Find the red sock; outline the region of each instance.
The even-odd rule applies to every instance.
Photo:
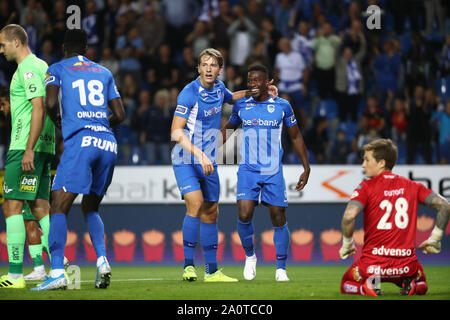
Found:
[[[428,289],[427,283],[424,281],[419,281],[421,282],[417,282],[416,285],[415,294],[418,295],[422,295],[426,294],[426,293]]]

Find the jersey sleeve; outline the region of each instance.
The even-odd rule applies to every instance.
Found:
[[[22,68],[19,70],[20,74],[19,75],[22,79],[24,84],[25,94],[27,99],[30,100],[37,97],[45,97],[45,90],[44,79],[42,73],[38,68],[31,65],[27,65],[27,69]]]
[[[362,204],[363,208],[366,206],[368,198],[368,188],[367,184],[363,182],[354,190],[351,196],[350,201],[356,201]]]
[[[107,90],[108,96],[107,102],[117,98],[120,98],[120,94],[115,84],[114,78],[113,77],[111,73],[109,73],[108,92]]]
[[[227,103],[231,101],[232,101],[233,95],[233,94],[230,90],[225,87],[225,84],[224,87],[224,98],[223,103]]]
[[[60,86],[60,75],[59,75],[57,66],[54,64],[47,69],[47,71],[45,77],[45,86],[51,85],[55,85]]]
[[[197,101],[196,102],[196,97],[194,96],[192,88],[189,86],[190,87],[185,87],[180,93],[178,96],[177,101],[177,106],[175,110],[174,116],[179,116],[187,119],[189,117],[190,111]]]
[[[283,103],[283,109],[284,113],[283,122],[286,127],[290,127],[296,125],[297,123],[297,121],[292,108],[290,104],[289,103],[285,103],[284,105]]]
[[[423,184],[419,182],[414,182],[416,183],[418,188],[418,192],[417,194],[419,203],[424,204],[425,202],[425,200],[433,191],[424,186]]]
[[[240,104],[241,103],[237,102],[233,105],[232,112],[229,119],[229,123],[236,126],[241,124],[242,122],[242,121],[239,115],[240,105]]]

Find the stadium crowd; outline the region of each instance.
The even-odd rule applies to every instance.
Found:
[[[10,23],[21,24],[28,33],[30,49],[50,65],[62,58],[61,44],[66,27],[66,6],[76,3],[82,10],[81,27],[87,31],[89,47],[86,56],[110,69],[114,76],[123,100],[127,116],[126,121],[114,129],[119,144],[118,165],[141,165],[170,164],[170,127],[178,93],[188,83],[197,77],[197,56],[205,48],[214,47],[222,53],[226,62],[220,79],[232,91],[246,88],[246,70],[253,64],[262,64],[268,67],[282,97],[291,102],[306,143],[311,164],[359,164],[361,160],[361,147],[377,137],[392,138],[399,146],[399,164],[450,163],[450,2],[443,0],[341,0],[85,0],[74,1],[52,0],[0,0],[0,28]],[[0,170],[4,165],[4,160],[9,143],[10,129],[9,120],[0,114]],[[7,88],[16,67],[1,56],[0,61],[0,87]],[[381,10],[381,29],[367,29],[368,5],[377,5]],[[285,152],[283,162],[289,164],[299,163],[286,134],[283,140]],[[230,115],[231,105],[223,108],[224,124]]]

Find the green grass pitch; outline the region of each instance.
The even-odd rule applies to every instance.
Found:
[[[358,300],[375,298],[350,295],[342,295],[339,290],[341,277],[347,268],[346,266],[288,266],[287,271],[291,281],[286,283],[279,283],[275,281],[275,266],[257,266],[257,276],[252,282],[244,280],[242,274],[243,266],[225,266],[222,271],[228,275],[239,279],[239,283],[203,283],[204,268],[196,267],[199,278],[197,282],[185,282],[181,280],[182,266],[112,266],[112,278],[110,287],[105,290],[94,288],[95,273],[96,269],[92,267],[81,267],[81,288],[62,291],[32,292],[28,289],[34,286],[39,282],[27,282],[27,289],[0,289],[0,300],[21,299],[37,300],[41,299],[48,300],[155,300],[250,300]],[[399,296],[399,290],[395,285],[388,283],[381,283],[385,295],[374,299],[385,299],[389,300],[398,299],[445,300],[450,299],[450,266],[424,266],[429,288],[428,293],[424,296],[403,297]],[[9,270],[4,265],[0,270],[0,274],[5,274]],[[31,267],[24,267],[25,274],[31,271]]]

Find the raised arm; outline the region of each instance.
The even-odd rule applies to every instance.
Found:
[[[339,252],[341,259],[345,259],[349,256],[353,256],[356,252],[356,248],[354,244],[353,235],[355,227],[355,222],[358,215],[362,210],[362,204],[357,201],[350,201],[347,205],[346,209],[345,209],[341,224],[342,231],[343,237],[343,243],[341,248]]]
[[[440,195],[433,192],[426,199],[424,204],[429,207],[437,210],[437,215],[436,219],[435,226],[429,238],[419,245],[418,249],[423,249],[423,253],[426,254],[430,253],[433,254],[439,253],[441,250],[441,240],[443,236],[449,220],[450,214],[450,205],[448,201]]]

